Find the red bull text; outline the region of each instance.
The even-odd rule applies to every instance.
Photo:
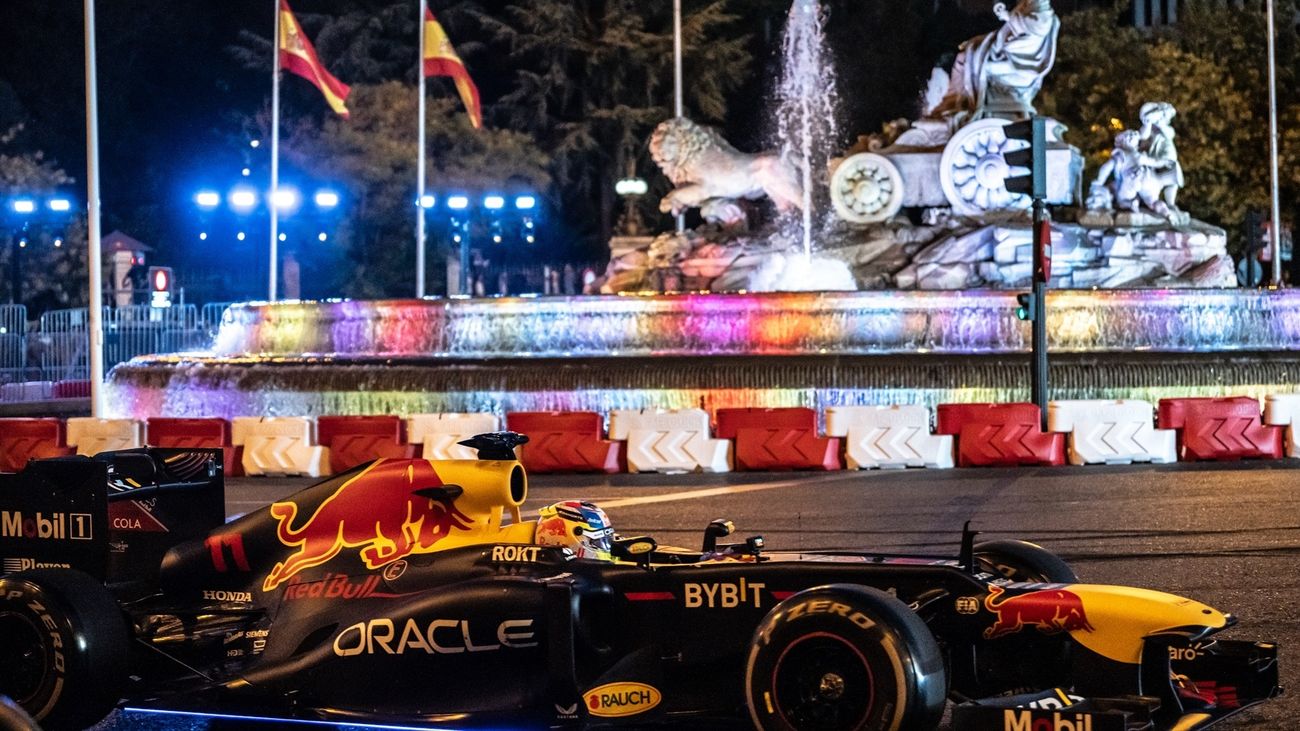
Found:
[[[1089,623],[1081,598],[1073,592],[1058,589],[1044,590],[1003,598],[1005,588],[998,586],[991,586],[989,595],[984,599],[984,608],[998,616],[996,623],[984,632],[984,637],[990,639],[1018,632],[1027,627],[1035,627],[1045,634],[1073,631],[1094,631],[1094,627]]]
[[[443,485],[429,461],[393,461],[381,460],[342,485],[335,493],[324,500],[310,517],[295,527],[299,506],[291,501],[273,503],[270,514],[278,521],[277,536],[281,543],[298,551],[276,565],[264,580],[263,590],[271,591],[303,570],[323,564],[336,556],[345,548],[358,549],[360,557],[368,568],[375,569],[412,554],[424,553],[456,530],[470,530],[472,520],[455,508],[453,500],[432,498],[414,494],[415,490]]]

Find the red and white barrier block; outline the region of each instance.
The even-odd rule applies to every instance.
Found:
[[[723,408],[716,412],[718,437],[735,441],[735,462],[738,470],[821,470],[832,471],[842,469],[839,453],[840,442],[839,438],[818,436],[816,413],[812,409],[800,407],[781,408]]]
[[[412,445],[423,445],[422,458],[430,460],[478,459],[476,450],[457,444],[476,435],[499,431],[501,420],[493,413],[443,413],[412,415],[408,420],[408,439]]]
[[[931,433],[929,409],[920,405],[896,405],[892,406],[865,406],[831,407],[826,410],[826,436],[845,438],[846,463],[849,469],[898,469],[910,467],[954,468],[954,445],[952,435],[935,435]]]
[[[242,464],[245,474],[252,476],[263,475],[282,475],[320,477],[329,473],[329,449],[317,443],[315,421],[307,417],[236,417],[232,423],[232,443],[243,447]]]
[[[1065,400],[1050,402],[1048,406],[1048,431],[1068,434],[1067,453],[1070,464],[1076,465],[1099,464],[1170,463],[1177,461],[1177,432],[1167,429],[1154,429],[1154,407],[1148,402],[1136,400]]]
[[[701,409],[683,409],[679,410],[616,410],[610,413],[609,439],[626,441],[627,466],[630,472],[727,472],[731,470],[731,441],[710,438],[709,414]]]
[[[142,422],[130,419],[101,419],[90,417],[73,417],[66,420],[66,438],[69,447],[75,447],[78,455],[93,456],[102,452],[138,448],[144,446],[144,426]]]
[[[969,467],[1035,465],[1056,466],[1065,464],[1065,438],[1063,434],[1042,432],[1040,428],[1040,409],[1033,403],[986,404],[940,404],[936,412],[936,433],[956,435],[958,466]]]
[[[1279,394],[1277,395],[1268,395],[1265,400],[1264,423],[1269,425],[1286,427],[1284,443],[1286,457],[1300,457],[1300,422],[1300,394]]]
[[[1159,404],[1159,423],[1161,427],[1179,430],[1179,458],[1183,461],[1228,461],[1252,458],[1279,459],[1283,456],[1283,431],[1280,426],[1271,426],[1261,423],[1260,405],[1256,399],[1248,397],[1224,398],[1186,398],[1162,399]]]

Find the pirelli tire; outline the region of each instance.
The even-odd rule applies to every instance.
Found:
[[[803,591],[780,602],[763,620],[752,639],[746,666],[745,686],[747,705],[755,727],[764,731],[910,731],[937,728],[944,712],[947,692],[946,669],[938,646],[928,627],[907,605],[883,591],[855,585],[830,585]]]
[[[1018,540],[993,540],[974,545],[975,558],[987,569],[1013,581],[1043,583],[1078,583],[1079,579],[1068,563],[1050,551],[1036,544]]]
[[[119,701],[126,677],[126,661],[130,641],[125,619],[115,599],[99,581],[77,570],[48,569],[25,572],[0,578],[0,694],[10,696],[47,731],[85,728],[103,719]]]

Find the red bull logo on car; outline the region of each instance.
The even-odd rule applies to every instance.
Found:
[[[1018,632],[1027,627],[1035,627],[1047,634],[1072,631],[1094,631],[1094,627],[1089,623],[1082,600],[1076,593],[1061,589],[1049,589],[1003,598],[1006,590],[999,586],[991,586],[989,595],[984,599],[984,608],[998,616],[996,623],[984,631],[984,637],[990,639]]]
[[[274,503],[270,508],[271,516],[277,520],[277,537],[282,544],[298,550],[276,565],[264,580],[263,589],[269,592],[303,570],[323,564],[336,556],[345,548],[357,550],[367,568],[375,569],[412,554],[426,553],[455,530],[470,530],[473,520],[456,509],[452,497],[419,495],[415,491],[443,485],[431,463],[425,460],[380,460],[342,485],[334,494],[326,498],[306,520],[296,526],[300,506],[291,501]]]

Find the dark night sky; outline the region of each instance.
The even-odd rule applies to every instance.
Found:
[[[270,36],[276,0],[98,0],[102,180],[106,232],[121,226],[147,242],[167,245],[169,218],[192,205],[192,194],[208,175],[233,180],[251,151],[234,143],[237,116],[255,113],[270,92],[269,66],[263,74],[243,69],[228,52],[243,30]],[[0,126],[26,121],[21,148],[41,150],[77,179],[76,191],[84,195],[84,80],[82,0],[0,0]],[[290,0],[299,15],[386,6],[391,0]]]

